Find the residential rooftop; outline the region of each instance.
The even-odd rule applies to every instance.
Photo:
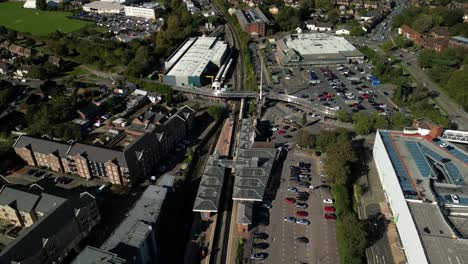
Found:
[[[126,259],[131,259],[132,249],[137,248],[145,241],[147,236],[154,226],[153,226],[157,221],[167,192],[166,188],[150,185],[147,188],[131,210],[126,214],[128,215],[114,231],[109,238],[105,241],[101,247],[101,249],[115,253],[120,257]]]

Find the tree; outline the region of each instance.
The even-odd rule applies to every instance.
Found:
[[[409,125],[409,119],[404,116],[401,112],[397,112],[393,114],[391,118],[391,125],[392,129],[397,130],[403,130],[403,128]]]
[[[354,127],[355,132],[362,135],[366,135],[372,132],[373,124],[373,123],[372,119],[368,116],[361,113],[357,113],[353,115]]]
[[[364,36],[366,32],[362,29],[362,26],[356,25],[354,27],[353,25],[350,31],[350,36]]]
[[[46,0],[36,0],[36,5],[37,9],[42,10],[47,10],[47,6],[48,8]]]
[[[373,131],[375,131],[378,129],[388,129],[389,127],[389,123],[386,117],[376,113],[373,117]]]
[[[412,24],[412,28],[417,31],[421,33],[427,32],[428,31],[432,28],[433,24],[433,21],[431,16],[429,15],[420,14]]]
[[[305,126],[307,123],[307,114],[304,112],[302,116],[301,121],[302,126]]]
[[[212,105],[214,106],[210,106],[207,111],[210,116],[216,121],[222,118],[223,116],[225,111],[225,107],[220,105]]]
[[[347,111],[342,109],[342,110],[337,111],[337,115],[336,115],[338,120],[342,122],[351,122],[352,120],[350,115]]]
[[[462,105],[462,106],[466,111],[468,108],[468,90],[466,86],[468,82],[468,68],[466,67],[461,70],[459,70],[453,73],[444,88],[444,89],[451,97],[455,99],[455,101]]]
[[[330,10],[327,14],[327,20],[332,23],[335,24],[339,22],[340,21],[340,17],[339,12],[337,9],[334,9]]]

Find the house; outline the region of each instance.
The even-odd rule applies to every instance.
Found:
[[[49,56],[48,58],[48,62],[49,62],[58,67],[60,67],[62,65],[63,59],[61,57],[55,56]]]
[[[463,37],[459,36],[455,36],[449,39],[449,47],[453,48],[457,48],[468,49],[468,38]]]
[[[32,65],[22,65],[16,70],[15,75],[19,77],[26,77],[29,73],[33,67]]]
[[[160,101],[162,100],[162,95],[158,93],[154,92],[148,92],[146,96],[147,96],[147,97],[151,102],[151,103],[155,104]]]
[[[323,32],[328,32],[332,31],[333,27],[333,25],[332,23],[316,21],[317,20],[310,20],[306,22],[306,26],[308,30],[312,31]]]
[[[19,231],[13,241],[9,242],[0,252],[0,263],[11,264],[17,263],[40,264],[48,264],[59,263],[90,234],[93,227],[100,221],[100,217],[95,197],[86,192],[66,198],[60,197],[46,193],[37,188],[29,187],[28,191],[24,191],[10,187],[3,187],[0,191],[0,218],[16,225]]]
[[[434,38],[448,38],[450,36],[450,32],[448,27],[434,27],[429,31],[429,35],[433,37]]]
[[[373,25],[378,22],[383,18],[382,14],[376,10],[372,10],[358,16],[356,16],[359,20],[369,24],[372,25]]]
[[[335,32],[336,35],[350,35],[351,30],[351,26],[347,25],[342,25],[338,26]]]
[[[362,0],[352,0],[349,5],[352,6],[354,6],[354,8],[359,8],[363,7],[363,3]]]
[[[414,30],[410,27],[407,25],[402,25],[398,30],[398,34],[412,41],[417,45],[421,46],[423,43],[423,39],[422,34]]]
[[[26,48],[13,44],[11,44],[8,48],[11,53],[21,57],[27,57],[27,58],[31,56],[32,54],[32,50],[28,48]]]
[[[10,72],[10,68],[11,68],[9,64],[4,63],[0,63],[0,74],[5,75],[9,73]]]
[[[337,0],[336,3],[336,5],[341,6],[349,6],[351,1],[352,0]]]
[[[447,38],[425,38],[423,43],[423,47],[427,49],[430,49],[435,51],[440,52],[448,48],[449,44],[449,39]]]
[[[364,6],[364,8],[369,9],[376,9],[380,6],[379,5],[377,1],[365,1]]]

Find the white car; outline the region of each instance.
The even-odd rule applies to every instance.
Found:
[[[449,195],[451,196],[452,201],[454,204],[458,204],[460,203],[460,199],[459,199],[458,195],[454,194]]]
[[[278,129],[278,127],[275,127],[271,128],[271,131],[277,131]]]
[[[333,204],[333,200],[331,199],[323,199],[323,203],[328,204]]]
[[[449,145],[446,143],[442,143],[441,142],[440,147],[445,148],[447,148]]]

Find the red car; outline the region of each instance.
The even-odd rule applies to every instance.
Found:
[[[301,217],[307,217],[308,216],[308,212],[304,211],[297,211],[296,214],[296,216]]]
[[[285,198],[285,202],[288,203],[293,204],[297,201],[293,198]]]
[[[285,130],[280,130],[279,129],[278,134],[283,135],[281,134],[285,134]]]
[[[328,212],[332,212],[332,213],[336,211],[336,209],[332,206],[325,206],[324,209],[324,211]]]
[[[335,214],[326,214],[324,215],[325,219],[332,220],[336,220],[337,218]]]

